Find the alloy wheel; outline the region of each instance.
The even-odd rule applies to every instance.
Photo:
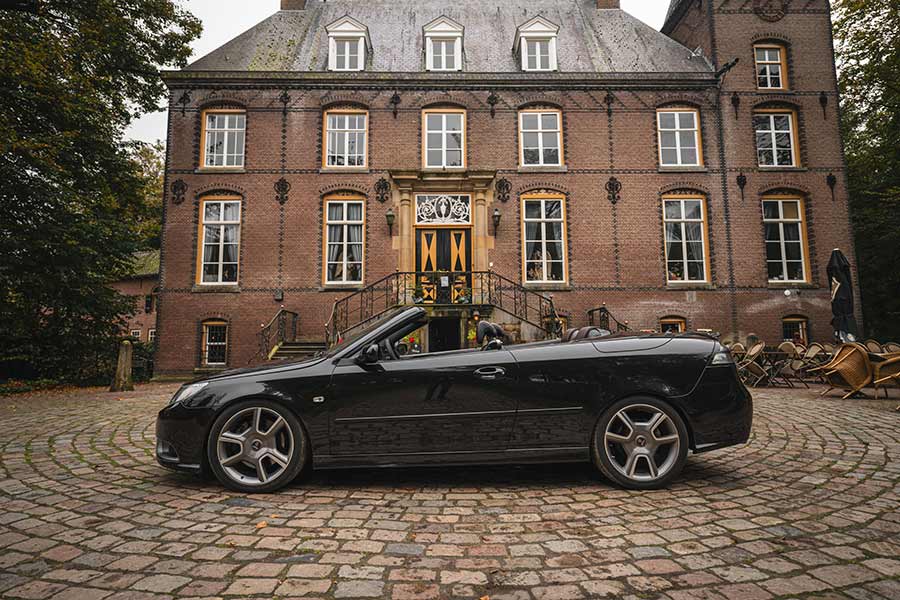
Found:
[[[290,466],[294,451],[294,435],[289,424],[282,415],[270,408],[256,406],[247,408],[238,412],[231,417],[222,428],[217,438],[216,453],[219,464],[226,475],[236,483],[246,486],[262,486],[280,477]]]
[[[633,404],[620,409],[609,421],[604,432],[603,445],[606,456],[613,467],[623,476],[633,481],[651,483],[664,477],[677,465],[682,442],[675,423],[665,412],[658,408],[647,404]]]

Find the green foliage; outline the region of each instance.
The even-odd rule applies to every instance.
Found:
[[[158,74],[157,65],[184,65],[190,54],[189,43],[200,34],[200,23],[171,0],[42,0],[21,4],[34,10],[0,10],[0,182],[0,348],[0,363],[17,360],[30,363],[40,376],[78,382],[107,377],[109,363],[114,360],[122,316],[133,311],[133,302],[107,287],[107,283],[124,277],[132,267],[131,253],[159,239],[147,215],[156,209],[148,205],[148,196],[159,193],[142,157],[152,149],[121,140],[126,126],[140,113],[155,110],[165,90]]]
[[[900,340],[900,269],[897,265],[896,255],[900,245],[900,126],[900,5],[894,0],[836,0],[835,5],[835,30],[842,97],[842,126],[848,162],[851,205],[863,299],[863,308],[868,334],[881,340]]]

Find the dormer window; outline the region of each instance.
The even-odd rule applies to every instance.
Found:
[[[360,71],[365,70],[367,52],[371,50],[367,26],[348,16],[346,16],[326,26],[329,42],[328,67],[330,71]]]
[[[557,54],[557,41],[559,26],[540,16],[538,16],[518,27],[514,44],[514,53],[520,57],[522,71],[558,71]]]
[[[440,17],[424,27],[424,35],[426,66],[427,71],[461,71],[463,64],[463,39],[464,29],[461,25],[446,17]]]

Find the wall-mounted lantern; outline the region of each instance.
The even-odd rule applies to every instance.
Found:
[[[393,228],[396,218],[395,214],[392,207],[389,207],[385,215],[387,226],[388,224],[389,232],[392,236],[393,232]]]
[[[493,222],[494,230],[495,236],[499,228],[501,221],[502,215],[499,208],[495,208],[493,212],[492,220]]]

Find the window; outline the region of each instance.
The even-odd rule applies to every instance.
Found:
[[[364,201],[355,200],[326,200],[326,233],[325,284],[358,284],[363,282],[364,221]]]
[[[533,18],[518,28],[514,42],[514,49],[519,54],[521,61],[521,67],[523,71],[554,71],[558,69],[557,58],[557,41],[559,26],[540,16]]]
[[[367,163],[366,157],[367,151],[366,137],[367,133],[367,114],[359,112],[326,112],[325,118],[326,134],[326,140],[325,167],[365,167]]]
[[[361,70],[361,39],[335,39],[335,62],[333,70],[338,71],[356,71]]]
[[[546,71],[551,70],[550,49],[550,40],[525,40],[525,70],[530,71]]]
[[[366,52],[371,49],[371,44],[369,39],[367,27],[358,21],[347,15],[325,26],[329,39],[328,69],[332,71],[361,71],[365,69],[366,59]]]
[[[433,112],[427,111],[423,113],[425,125],[425,168],[463,168],[465,164],[465,126],[466,116],[464,111],[443,112],[439,111]]]
[[[447,40],[437,39],[431,39],[432,53],[432,61],[429,70],[438,71],[453,71],[457,70],[456,52],[456,41],[451,39]]]
[[[708,282],[708,274],[706,238],[705,200],[699,197],[688,197],[686,198],[664,198],[665,245],[667,281],[671,283],[686,282]]]
[[[665,333],[682,333],[686,331],[686,321],[683,317],[671,316],[660,318],[660,332]]]
[[[768,278],[770,282],[807,282],[807,269],[806,236],[802,201],[798,198],[768,198],[763,200],[763,210]]]
[[[204,168],[240,168],[244,166],[246,116],[243,111],[204,111],[203,116],[203,134],[204,138],[203,155],[201,162]]]
[[[200,284],[236,284],[238,280],[238,270],[241,202],[237,200],[206,200],[201,203],[202,219],[201,225]]]
[[[558,110],[554,112],[524,111],[520,113],[520,144],[521,148],[520,165],[525,166],[560,166],[562,162],[561,141],[561,114]]]
[[[152,313],[154,306],[154,299],[152,295],[147,295],[144,299],[145,304],[144,305],[144,313]]]
[[[792,341],[799,342],[805,346],[808,342],[808,319],[800,315],[784,317],[782,321],[783,337],[783,341]]]
[[[753,121],[756,137],[756,144],[758,156],[758,166],[763,167],[797,167],[796,154],[795,123],[795,113],[791,112],[778,111],[753,114]]]
[[[464,28],[458,23],[446,17],[442,16],[427,24],[424,28],[425,66],[427,71],[461,71],[463,67],[463,40]]]
[[[699,112],[695,110],[667,110],[658,112],[658,132],[660,151],[660,166],[702,166],[702,155],[699,128]]]
[[[754,47],[757,78],[757,86],[761,89],[787,89],[786,75],[787,71],[785,58],[786,54],[785,48],[781,46],[771,45],[759,45]]]
[[[564,283],[566,279],[566,264],[564,199],[557,197],[523,197],[524,279],[526,283]]]
[[[211,321],[203,324],[203,358],[202,362],[204,366],[226,366],[227,358],[228,328],[227,323],[219,321]]]
[[[129,336],[139,341],[141,340],[142,334],[142,330],[140,329],[132,329],[130,332]]]
[[[153,344],[156,340],[156,329],[149,329],[148,332],[148,342]]]

